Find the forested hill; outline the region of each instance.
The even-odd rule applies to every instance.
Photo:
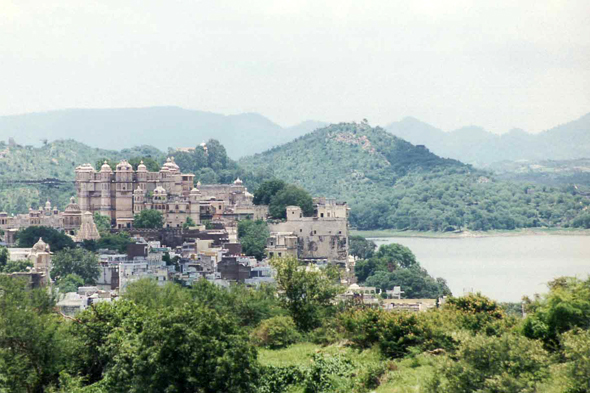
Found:
[[[441,231],[463,229],[482,230],[548,226],[566,226],[579,223],[590,200],[573,189],[552,188],[496,181],[488,173],[476,170],[455,160],[440,158],[423,147],[413,145],[392,135],[381,128],[373,128],[366,124],[344,123],[323,128],[287,144],[238,161],[244,170],[276,177],[303,186],[313,194],[346,200],[351,206],[351,224],[361,229],[391,228]]]
[[[70,197],[75,193],[73,184],[75,167],[84,163],[90,163],[94,165],[98,160],[107,159],[118,161],[123,158],[128,159],[135,157],[150,157],[160,161],[165,154],[152,146],[141,146],[119,151],[93,148],[73,140],[58,140],[39,147],[10,145],[0,141],[0,211],[6,211],[10,213],[25,213],[29,207],[35,207],[49,199],[60,208],[64,207]],[[22,181],[40,181],[49,178],[66,182],[61,184],[27,184]]]

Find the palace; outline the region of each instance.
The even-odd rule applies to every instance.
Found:
[[[254,206],[252,202],[253,197],[238,178],[233,184],[221,185],[206,185],[193,187],[195,175],[182,173],[173,158],[169,158],[158,172],[149,172],[142,161],[135,171],[125,159],[116,165],[115,171],[105,162],[97,172],[90,163],[76,167],[75,175],[78,200],[81,210],[93,213],[97,212],[110,218],[112,227],[121,228],[132,228],[134,216],[144,210],[158,210],[164,215],[164,227],[171,228],[181,227],[189,218],[198,225],[202,219],[232,219],[248,216],[259,218],[265,217],[266,211],[258,206]]]

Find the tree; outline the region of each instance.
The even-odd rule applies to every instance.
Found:
[[[265,250],[267,241],[270,234],[266,222],[259,220],[254,221],[252,220],[243,220],[238,222],[238,237],[242,245],[243,253],[249,256],[253,256],[258,260],[262,260],[266,255]]]
[[[147,210],[142,210],[139,214],[135,215],[134,220],[134,227],[139,228],[162,228],[164,224],[164,219],[162,213],[156,210],[151,209]]]
[[[415,268],[405,269],[394,270],[393,272],[379,271],[368,277],[365,283],[368,286],[374,286],[384,291],[393,289],[394,286],[399,286],[403,289],[405,298],[422,298],[435,299],[450,294],[450,290],[444,283],[440,283],[429,275],[424,269]]]
[[[408,268],[416,266],[417,262],[415,256],[411,250],[407,247],[396,243],[389,244],[380,246],[376,253],[375,252],[375,257],[386,261],[387,265],[392,264],[396,267],[404,268]]]
[[[196,224],[193,219],[189,216],[186,219],[185,223],[183,223],[183,229],[188,229],[188,228],[196,226]]]
[[[277,179],[274,179],[263,182],[254,193],[253,203],[257,205],[269,205],[273,197],[287,185],[284,181]]]
[[[52,259],[53,266],[51,272],[51,276],[56,280],[60,280],[71,274],[75,274],[82,278],[84,284],[94,285],[100,273],[98,257],[94,253],[84,249],[77,248],[75,249],[65,249],[56,253],[55,254]]]
[[[77,292],[78,288],[85,285],[85,283],[83,278],[77,274],[73,273],[69,274],[57,281],[57,285],[61,293]]]
[[[349,236],[349,253],[354,256],[361,259],[367,259],[373,257],[375,249],[378,247],[373,241],[368,240],[361,236]]]
[[[9,261],[9,252],[7,248],[5,247],[0,246],[0,271],[4,268]]]
[[[151,157],[147,156],[143,156],[145,157],[134,157],[128,160],[129,164],[131,164],[134,170],[137,170],[139,164],[143,161],[143,164],[147,167],[147,171],[154,172],[159,172],[161,165],[156,160]]]
[[[331,302],[342,289],[335,278],[328,276],[327,272],[318,268],[308,270],[305,266],[301,266],[296,258],[288,257],[284,258],[273,258],[270,262],[276,272],[275,278],[284,307],[289,310],[291,316],[300,330],[308,331],[321,325],[321,319],[332,307]]]
[[[19,230],[16,236],[19,247],[27,248],[31,247],[38,242],[41,237],[45,243],[49,244],[51,251],[54,252],[59,251],[65,248],[75,248],[75,243],[71,238],[62,232],[52,228],[43,226],[33,226]]]
[[[96,225],[97,229],[101,234],[105,233],[109,231],[111,227],[111,223],[109,218],[97,212],[95,212],[93,216],[93,219]]]
[[[269,210],[271,217],[278,219],[282,219],[286,218],[286,206],[299,206],[302,210],[304,216],[312,216],[314,211],[312,197],[307,191],[294,185],[287,185],[273,196],[270,201]]]
[[[66,358],[70,345],[66,337],[62,334],[60,317],[53,313],[54,299],[50,297],[47,291],[42,289],[28,290],[27,283],[23,279],[0,275],[0,333],[0,391],[20,393],[41,392],[58,382],[59,373],[66,368]]]

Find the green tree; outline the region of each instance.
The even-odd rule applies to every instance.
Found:
[[[493,300],[478,293],[460,297],[452,297],[448,298],[444,306],[445,310],[456,311],[459,316],[459,323],[461,327],[476,333],[485,333],[489,335],[495,335],[502,334],[504,329],[500,324],[506,317],[504,310],[500,304]]]
[[[285,188],[287,184],[283,181],[278,179],[274,179],[263,182],[254,193],[253,203],[257,205],[269,205],[272,199],[277,193]]]
[[[95,212],[93,216],[94,221],[97,227],[97,229],[101,234],[106,233],[111,229],[111,223],[109,218],[97,212]]]
[[[77,248],[75,249],[65,249],[56,253],[55,254],[52,259],[52,266],[51,275],[53,279],[60,280],[65,279],[68,275],[75,274],[82,278],[85,284],[95,285],[100,273],[98,257],[94,253],[84,249]]]
[[[191,217],[187,217],[185,223],[183,223],[183,227],[184,229],[188,229],[188,228],[196,226],[196,224],[192,218]]]
[[[287,185],[275,194],[271,199],[269,207],[269,212],[270,216],[276,219],[282,219],[286,218],[286,206],[299,206],[302,210],[304,216],[309,216],[313,215],[314,210],[312,197],[307,191],[294,185]]]
[[[577,328],[567,332],[560,338],[563,345],[563,357],[567,360],[566,365],[567,369],[566,374],[568,378],[568,383],[567,392],[571,392],[586,393],[590,392],[590,331]]]
[[[266,222],[259,220],[254,221],[252,220],[243,220],[238,222],[238,237],[242,245],[243,253],[246,255],[255,257],[258,260],[262,260],[266,255],[265,250],[267,241],[270,234]]]
[[[156,210],[151,209],[147,210],[142,210],[139,214],[135,215],[134,220],[134,227],[139,228],[162,228],[164,224],[164,219],[162,213]]]
[[[75,248],[75,243],[71,238],[62,232],[52,228],[43,226],[33,226],[19,230],[16,237],[19,247],[27,248],[31,247],[38,242],[41,237],[45,243],[49,244],[51,251],[54,252],[59,251],[65,248]]]
[[[453,357],[457,361],[449,359],[445,362],[441,362],[434,374],[433,380],[428,388],[429,392],[444,393],[480,392],[484,393],[503,392],[537,392],[539,383],[548,378],[549,358],[541,343],[516,334],[506,334],[500,337],[480,335],[465,339],[461,343],[457,352]]]
[[[143,163],[146,167],[148,171],[153,172],[159,172],[159,171],[161,167],[160,163],[151,157],[134,157],[128,160],[129,164],[131,164],[134,170],[137,170],[138,165],[143,161]]]
[[[59,373],[66,368],[66,360],[70,345],[66,337],[62,332],[60,317],[53,313],[54,301],[44,289],[28,290],[25,280],[0,275],[0,391],[18,393],[41,392],[58,382]]]
[[[65,276],[57,281],[57,285],[61,293],[77,292],[78,288],[85,285],[84,279],[76,273],[72,273]]]
[[[270,262],[276,272],[275,278],[284,307],[289,310],[291,316],[300,330],[308,331],[321,325],[321,318],[331,311],[332,306],[331,302],[338,293],[343,290],[336,278],[328,276],[326,271],[319,269],[308,269],[300,264],[296,258],[287,257],[285,258],[273,258]]]
[[[3,268],[0,268],[0,272],[7,273],[22,272],[26,272],[29,268],[33,267],[33,263],[31,261],[27,260],[15,261],[11,261],[9,260]]]
[[[7,248],[5,247],[0,246],[0,271],[4,270],[3,269],[9,261],[9,252]]]
[[[399,269],[392,272],[380,271],[375,272],[373,275],[369,276],[365,282],[366,285],[376,287],[384,291],[393,289],[394,286],[399,286],[403,289],[405,298],[423,298],[434,299],[451,294],[450,290],[444,281],[437,281],[427,273],[424,269],[418,268],[411,268],[409,269]]]
[[[373,257],[375,249],[377,248],[376,244],[372,241],[368,240],[361,236],[349,236],[349,253],[354,256],[360,259],[368,259]]]
[[[273,349],[284,348],[296,342],[300,339],[300,335],[292,318],[288,316],[276,316],[262,321],[258,327],[252,332],[252,336],[256,344]]]

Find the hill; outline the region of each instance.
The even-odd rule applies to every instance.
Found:
[[[489,173],[477,170],[456,160],[440,158],[424,147],[416,146],[392,135],[381,128],[371,128],[368,124],[342,123],[317,130],[294,141],[263,153],[241,159],[239,163],[245,171],[260,172],[303,186],[313,194],[346,200],[351,206],[351,225],[361,229],[385,228],[448,231],[461,229],[482,230],[548,226],[569,226],[583,213],[590,200],[573,189],[554,188],[497,181]]]
[[[401,121],[389,124],[386,129],[394,135],[407,140],[411,143],[425,145],[437,155],[457,159],[475,165],[484,165],[502,161],[531,160],[568,160],[590,157],[590,113],[581,118],[537,134],[531,134],[519,129],[514,129],[504,135],[497,135],[475,126],[466,127],[450,132],[445,132],[437,128],[413,118],[406,118]]]
[[[251,113],[227,116],[208,112],[183,109],[178,107],[150,107],[146,108],[105,109],[73,109],[0,117],[0,140],[6,140],[13,136],[19,144],[39,145],[41,140],[74,139],[85,144],[105,149],[123,149],[135,146],[139,140],[146,144],[157,146],[162,149],[194,146],[211,138],[219,140],[226,148],[230,156],[234,158],[263,151],[277,145],[288,142],[296,137],[312,131],[323,124],[318,122],[309,121],[289,128],[283,128],[259,114]]]
[[[151,157],[160,161],[165,154],[152,146],[141,146],[119,151],[94,148],[73,140],[58,140],[37,148],[30,146],[8,145],[0,141],[0,211],[6,211],[10,213],[24,213],[31,207],[35,208],[41,203],[49,199],[61,209],[66,205],[69,197],[75,194],[73,182],[75,167],[83,163],[89,163],[93,164],[102,159],[118,160],[136,157]],[[43,182],[44,179],[55,179],[56,181]]]

